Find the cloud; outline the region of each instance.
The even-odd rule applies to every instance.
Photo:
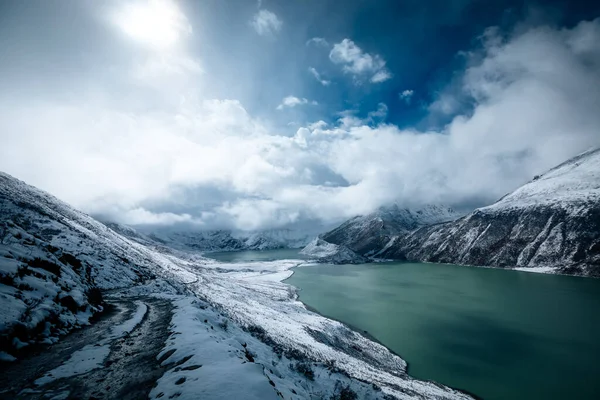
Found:
[[[414,94],[414,90],[407,89],[398,94],[400,99],[405,101],[406,104],[410,104],[412,100],[412,98]]]
[[[251,25],[259,35],[264,36],[273,36],[281,30],[283,23],[274,13],[265,9],[261,9],[255,14],[250,22]]]
[[[317,122],[297,129],[294,135],[279,132],[267,119],[253,116],[240,101],[229,99],[197,100],[187,91],[179,91],[179,101],[171,109],[144,107],[123,102],[120,92],[101,92],[101,97],[83,85],[75,85],[76,100],[37,97],[15,101],[14,94],[0,93],[0,169],[52,193],[87,212],[130,223],[156,225],[177,223],[209,228],[265,229],[308,221],[336,222],[392,201],[408,206],[430,203],[468,206],[489,204],[541,172],[590,147],[600,145],[600,113],[596,110],[600,100],[600,20],[580,23],[571,29],[533,28],[507,34],[497,31],[477,49],[470,51],[466,68],[456,72],[457,80],[439,94],[472,106],[465,110],[455,110],[448,124],[437,130],[404,129],[374,119],[384,117],[384,105],[371,113],[371,123],[347,111],[334,123]],[[293,105],[309,104],[309,100],[291,96]]]
[[[164,55],[152,56],[148,58],[143,62],[135,66],[133,70],[133,74],[135,78],[148,82],[165,78],[172,79],[201,74],[204,72],[198,61],[185,55],[169,54],[171,55]]]
[[[304,98],[300,98],[293,96],[286,96],[282,101],[282,103],[277,106],[276,110],[281,110],[287,107],[292,108],[299,105],[304,105],[309,104],[314,105],[318,105],[318,102],[314,101],[309,101],[308,99]]]
[[[378,83],[383,82],[389,79],[391,79],[392,76],[390,72],[384,69],[379,71],[378,71],[371,77],[370,81],[373,83]]]
[[[306,42],[306,46],[314,45],[320,47],[329,47],[329,45],[328,41],[323,38],[319,37],[313,37]]]
[[[144,225],[167,226],[184,223],[194,223],[194,219],[191,215],[184,213],[178,214],[167,212],[156,213],[150,212],[141,207],[129,210],[125,210],[120,218],[123,223],[130,225]]]
[[[315,68],[311,67],[310,66],[309,71],[313,76],[314,76],[316,80],[322,84],[324,86],[329,86],[331,83],[331,81],[324,79],[323,79],[319,73]]]
[[[351,39],[344,39],[339,43],[335,44],[329,55],[330,60],[336,64],[343,64],[343,68],[344,72],[349,73],[357,77],[364,75],[370,75],[369,80],[374,83],[379,83],[391,78],[392,76],[385,66],[385,61],[379,56],[363,52]]]
[[[308,129],[313,130],[318,129],[322,129],[328,126],[328,125],[325,121],[321,120],[320,120],[318,121],[317,121],[308,125]]]
[[[368,115],[368,119],[373,120],[375,119],[382,120],[386,118],[388,113],[388,109],[387,105],[383,103],[379,103],[376,111],[369,112]]]

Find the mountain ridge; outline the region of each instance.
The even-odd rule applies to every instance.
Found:
[[[354,246],[359,255],[387,259],[448,263],[466,265],[499,267],[587,276],[600,276],[600,149],[592,149],[578,155],[552,168],[488,206],[479,208],[470,213],[455,220],[422,226],[400,232],[386,240],[385,235],[372,234],[369,230],[363,230],[356,236],[348,238],[353,232],[348,226],[353,220],[348,221],[332,231],[321,236],[324,240],[331,239],[339,245],[362,243],[370,236],[369,246]]]

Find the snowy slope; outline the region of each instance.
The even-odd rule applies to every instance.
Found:
[[[165,363],[167,369],[154,394],[157,398],[161,393],[193,399],[200,393],[221,393],[215,382],[244,382],[237,392],[244,391],[251,398],[285,397],[324,398],[354,393],[365,399],[403,398],[468,399],[465,394],[434,383],[415,380],[406,374],[406,363],[387,349],[343,325],[308,310],[298,301],[294,288],[280,281],[291,275],[290,268],[300,265],[302,261],[232,264],[217,263],[190,252],[186,252],[153,243],[147,246],[127,238],[53,197],[4,174],[0,174],[0,305],[3,318],[1,360],[8,360],[19,355],[19,346],[40,341],[56,342],[58,335],[86,322],[95,309],[92,293],[93,288],[118,289],[123,296],[155,296],[170,299],[177,309],[172,321],[173,335],[165,344],[165,354],[171,355]],[[183,370],[178,366],[187,361],[206,363],[203,367]],[[63,364],[59,373],[70,373],[72,366]],[[89,368],[103,368],[100,362],[94,362]],[[182,375],[191,384],[179,385]],[[315,375],[307,378],[308,367]],[[26,264],[29,270],[19,274]]]
[[[419,227],[448,221],[458,218],[458,214],[448,207],[430,205],[417,209],[402,208],[395,204],[390,206],[382,207],[370,214],[352,218],[333,230],[321,235],[321,239],[334,244],[344,246],[362,255],[371,255],[382,248],[393,237],[401,233],[413,230]]]
[[[568,211],[577,212],[577,207],[600,202],[600,149],[594,149],[583,153],[563,163],[543,174],[504,197],[493,205],[481,209],[481,211],[492,210],[521,209],[540,206],[554,206],[561,207]]]
[[[544,272],[555,272],[580,275],[600,276],[600,148],[582,154],[554,168],[506,196],[491,206],[481,208],[462,218],[450,223],[420,228],[408,234],[399,235],[390,241],[379,254],[383,257],[473,265],[504,267]]]
[[[0,307],[1,312],[0,331],[1,351],[14,350],[38,341],[52,342],[57,336],[85,323],[98,308],[97,292],[94,288],[106,289],[129,286],[158,276],[168,276],[179,269],[164,256],[129,241],[88,216],[74,209],[50,195],[25,184],[4,173],[0,173]],[[159,265],[172,265],[171,271],[156,267]]]
[[[322,263],[341,264],[356,264],[369,262],[367,258],[358,254],[346,247],[330,243],[320,238],[316,238],[300,251],[300,253],[311,257]]]

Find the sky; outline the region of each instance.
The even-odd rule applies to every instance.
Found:
[[[8,0],[0,3],[0,170],[49,192],[94,216],[139,227],[162,228],[259,230],[338,222],[392,203],[411,208],[434,204],[466,210],[489,204],[553,166],[600,143],[600,5],[585,1],[441,0],[340,1],[144,0],[101,1],[81,0]]]

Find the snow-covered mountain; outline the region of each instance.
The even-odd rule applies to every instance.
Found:
[[[448,221],[458,218],[459,214],[447,207],[429,205],[418,209],[401,208],[396,204],[381,207],[372,213],[362,216],[355,217],[345,222],[335,229],[321,235],[322,240],[330,243],[345,247],[361,255],[369,256],[380,250],[394,237],[402,233],[411,231],[420,227]]]
[[[360,255],[347,247],[342,245],[337,245],[326,241],[318,237],[317,237],[299,252],[304,255],[309,256],[323,263],[340,264],[357,264],[369,262],[368,258]]]
[[[489,206],[480,208],[465,216],[458,218],[457,214],[446,208],[430,207],[414,212],[396,207],[381,209],[370,215],[354,218],[320,237],[327,243],[319,243],[322,248],[330,243],[349,248],[359,254],[378,258],[451,263],[467,265],[513,268],[581,275],[600,276],[600,149],[594,149],[581,154],[536,177],[531,181]]]
[[[600,276],[600,148],[583,153],[571,159],[541,175],[489,206],[477,209],[468,215],[451,222],[421,227],[395,236],[379,248],[377,257],[461,264],[468,265],[517,268],[582,275]]]
[[[87,215],[74,209],[65,203],[4,173],[0,173],[0,304],[2,312],[0,318],[0,339],[3,350],[9,347],[19,348],[28,342],[55,340],[57,336],[85,323],[98,308],[99,297],[97,289],[111,289],[130,286],[156,277],[169,275],[169,271],[158,268],[158,265],[171,265],[167,258],[128,240]],[[173,273],[178,269],[174,264]]]
[[[402,398],[469,399],[466,394],[436,383],[416,380],[406,374],[406,362],[385,348],[344,325],[308,310],[297,298],[294,288],[280,281],[292,275],[289,269],[299,265],[299,260],[235,264],[217,263],[193,252],[173,249],[126,227],[113,227],[136,240],[128,238],[50,195],[0,172],[0,362],[9,362],[20,356],[20,349],[35,343],[52,343],[60,340],[60,335],[87,323],[92,314],[100,309],[101,290],[112,289],[111,296],[126,299],[138,307],[131,319],[109,329],[110,336],[75,350],[65,364],[49,366],[34,373],[33,393],[46,397],[44,385],[63,376],[84,374],[91,370],[110,368],[103,360],[115,350],[109,345],[134,328],[151,305],[157,301],[169,303],[174,310],[170,321],[164,323],[166,339],[158,362],[164,373],[151,397],[196,398],[198,393],[206,393],[211,398],[234,393],[231,397],[254,399],[273,398],[341,398],[342,394],[371,399]],[[230,390],[224,390],[226,382],[239,382]],[[189,383],[181,386],[182,374]],[[136,341],[137,333],[128,342]]]
[[[224,230],[192,230],[160,229],[148,231],[141,230],[115,223],[107,222],[108,227],[139,243],[156,246],[161,245],[186,251],[212,252],[225,251],[260,250],[268,250],[286,248],[301,248],[305,246],[317,235],[326,229],[319,226],[302,229],[291,229],[285,228],[256,231]]]
[[[383,257],[473,265],[543,269],[569,274],[600,276],[600,148],[577,156],[541,175],[501,199],[493,205],[481,208],[462,218],[450,223],[422,228],[403,236],[399,236],[379,254]]]

